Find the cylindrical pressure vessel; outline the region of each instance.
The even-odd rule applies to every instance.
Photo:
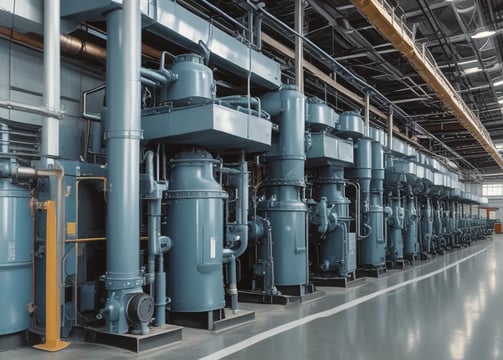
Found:
[[[167,254],[167,296],[171,298],[171,312],[203,312],[223,308],[225,304],[222,269],[224,228],[223,209],[224,200],[227,196],[220,185],[215,179],[213,173],[213,167],[218,161],[213,159],[211,155],[204,150],[195,150],[178,153],[170,163],[170,186],[167,192],[167,235],[172,239],[174,246]]]
[[[2,308],[0,312],[0,335],[9,334],[25,330],[31,326],[31,318],[28,312],[28,306],[32,301],[32,263],[33,241],[33,227],[30,201],[31,195],[28,190],[7,180],[0,180],[0,187],[0,303]]]

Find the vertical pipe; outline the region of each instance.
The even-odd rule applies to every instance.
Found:
[[[370,104],[370,94],[367,90],[367,92],[365,92],[365,100],[364,119],[364,135],[367,137],[369,137],[370,122],[369,118]]]
[[[56,112],[60,111],[60,0],[44,0],[44,99],[44,103],[48,110]],[[46,116],[43,121],[42,134],[42,157],[47,164],[53,163],[53,159],[59,157],[59,121],[57,118]]]
[[[109,114],[109,127],[106,132],[107,146],[108,179],[107,236],[107,271],[112,274],[120,274],[134,277],[138,275],[139,261],[139,143],[141,134],[140,125],[140,84],[139,80],[140,42],[140,15],[137,1],[124,1],[124,10],[116,10],[109,13],[107,17],[108,36],[107,47],[107,94]]]
[[[35,345],[34,347],[41,350],[53,352],[62,350],[71,344],[60,340],[61,317],[60,316],[61,310],[58,275],[59,269],[57,255],[58,250],[57,237],[57,213],[54,201],[48,201],[43,204],[47,213],[46,224],[46,281],[45,293],[46,303],[46,317],[45,340],[43,344]]]
[[[297,88],[300,93],[304,93],[303,55],[303,41],[302,37],[303,33],[304,9],[303,2],[305,0],[295,0],[295,30],[300,36],[296,36],[295,41],[295,74],[296,84]]]
[[[140,2],[133,0],[124,0],[122,9],[113,10],[107,14],[107,50],[106,95],[109,114],[105,136],[107,143],[107,184],[108,196],[107,219],[107,269],[105,280],[108,295],[105,311],[107,315],[107,330],[114,333],[123,333],[129,331],[125,313],[126,293],[141,292],[142,279],[139,267],[139,239],[140,235],[139,222],[139,154],[141,134],[140,113],[140,67],[141,31]]]
[[[155,277],[155,325],[159,327],[164,325],[166,322],[166,273],[164,269],[164,256],[162,252],[158,255],[158,271]]]
[[[393,148],[392,144],[393,136],[393,109],[390,105],[388,119],[388,146],[389,150],[392,150]]]

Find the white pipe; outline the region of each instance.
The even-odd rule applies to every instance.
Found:
[[[60,0],[44,0],[44,98],[44,105],[50,111],[57,113],[60,111],[60,92],[61,88],[60,69]],[[53,159],[59,157],[59,118],[48,115],[43,119],[42,136],[42,157],[47,164],[54,164]]]
[[[302,37],[303,31],[304,11],[303,0],[295,0],[295,30],[300,36],[295,36],[295,74],[296,84],[297,88],[300,93],[304,93],[304,84],[303,61],[303,39]]]
[[[370,129],[370,122],[369,118],[370,106],[370,95],[368,91],[366,92],[365,93],[365,97],[364,120],[364,135],[367,137],[369,137]]]

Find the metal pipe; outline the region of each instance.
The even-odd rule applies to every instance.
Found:
[[[162,74],[156,71],[142,67],[140,71],[141,76],[154,81],[154,82],[158,82],[164,86],[168,86],[169,82],[168,78]]]
[[[60,60],[60,0],[44,0],[44,54],[43,58],[44,62],[44,104],[48,110],[58,113],[60,108],[61,73]],[[43,161],[47,164],[52,164],[55,158],[59,157],[59,118],[50,116],[46,116],[43,121],[42,132],[42,142],[41,153]]]
[[[295,79],[297,88],[300,93],[304,93],[304,84],[303,61],[303,33],[304,11],[303,0],[295,0],[295,31],[301,35],[295,37]]]
[[[44,106],[39,106],[28,104],[23,103],[10,100],[0,100],[0,108],[2,108],[30,113],[60,119],[63,117],[64,111],[59,110],[55,111]]]
[[[87,110],[87,96],[91,94],[102,90],[106,88],[106,84],[103,84],[88,90],[82,92],[81,98],[82,108],[81,115],[83,118],[92,120],[97,121],[101,121],[101,114],[96,114],[88,113]]]
[[[139,264],[139,239],[140,235],[139,222],[139,154],[141,134],[140,113],[141,96],[140,91],[141,22],[139,1],[124,0],[122,9],[113,10],[107,14],[107,49],[106,96],[109,113],[108,126],[105,133],[107,144],[107,179],[108,202],[107,211],[107,271],[105,275],[105,286],[107,290],[107,299],[103,313],[106,317],[107,331],[114,333],[126,333],[130,326],[129,316],[126,316],[128,298],[126,294],[141,293],[143,281]],[[142,323],[141,332],[148,332],[148,328]]]
[[[365,99],[364,114],[364,135],[369,138],[370,126],[370,121],[369,117],[370,107],[370,94],[367,90],[365,93],[364,101]]]
[[[166,290],[166,273],[164,269],[164,257],[162,251],[158,257],[158,270],[155,275],[155,325],[159,327],[164,325],[166,322],[166,307],[167,303]]]
[[[393,138],[393,109],[390,105],[389,109],[388,122],[388,146],[389,150],[393,150],[393,146],[392,142]]]
[[[232,252],[232,251],[228,249],[224,249],[223,256],[224,254],[224,262],[228,264],[229,276],[227,294],[231,296],[231,308],[234,314],[238,313],[239,311],[238,301],[237,280],[236,262],[236,258]]]

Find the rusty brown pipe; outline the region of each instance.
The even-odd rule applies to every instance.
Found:
[[[106,49],[90,42],[85,41],[73,36],[60,34],[61,48],[61,52],[69,56],[73,56],[73,57],[81,55],[87,58],[96,60],[105,63],[106,61]],[[43,49],[43,39],[40,35],[32,33],[22,33],[6,27],[0,27],[0,37],[12,40],[39,50]],[[142,44],[142,54],[155,59],[160,59],[162,52],[145,44]]]

